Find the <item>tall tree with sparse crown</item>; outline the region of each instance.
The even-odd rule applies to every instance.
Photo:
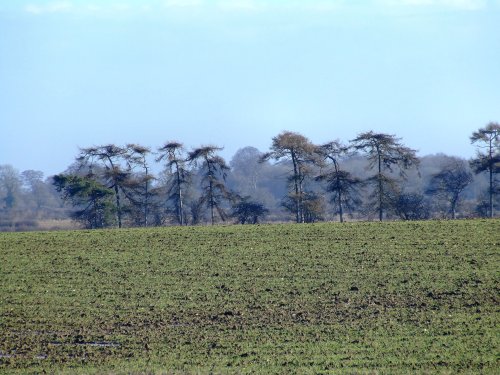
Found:
[[[225,185],[225,180],[230,169],[223,158],[216,153],[224,148],[214,146],[203,146],[190,152],[186,160],[196,166],[200,166],[203,173],[201,184],[202,191],[201,202],[207,205],[210,210],[211,220],[212,226],[215,222],[215,212],[217,212],[222,221],[226,220],[227,216],[222,205],[224,200],[230,201],[234,200],[235,195],[228,190]]]
[[[289,131],[285,131],[272,138],[271,151],[264,154],[260,160],[265,161],[270,159],[281,160],[287,160],[291,161],[293,167],[292,174],[290,178],[293,187],[293,191],[289,196],[294,202],[296,222],[301,223],[305,222],[304,211],[304,191],[303,184],[305,177],[309,174],[308,165],[315,164],[318,160],[317,154],[315,154],[316,147],[308,138],[298,133]]]
[[[472,159],[470,165],[477,175],[478,174],[487,171],[489,175],[489,188],[488,195],[489,199],[488,206],[488,217],[494,217],[494,210],[493,199],[496,193],[497,194],[499,189],[496,186],[496,176],[500,171],[500,124],[495,122],[490,122],[486,127],[481,128],[470,136],[471,143],[482,143],[476,147],[485,149],[485,152],[478,150],[476,157]]]
[[[335,206],[338,214],[340,222],[344,222],[344,208],[351,210],[356,206],[360,204],[359,189],[362,181],[358,178],[354,176],[349,172],[341,169],[340,164],[341,159],[345,157],[349,154],[349,147],[343,144],[340,141],[336,140],[322,145],[317,148],[317,153],[329,163],[331,167],[317,177],[316,181],[326,181],[326,190],[332,194],[332,202]]]
[[[142,217],[141,224],[147,227],[149,225],[148,218],[152,194],[150,189],[151,181],[155,179],[150,173],[150,167],[148,161],[148,156],[151,152],[151,148],[135,144],[128,144],[126,148],[127,152],[126,160],[129,167],[132,170],[134,166],[138,166],[143,169],[143,173],[141,173],[131,182],[130,186],[135,190],[138,196],[138,199],[134,199],[134,205],[138,207],[142,212]]]
[[[186,166],[186,158],[184,155],[184,149],[183,144],[175,141],[166,142],[162,147],[158,148],[159,155],[156,160],[159,161],[166,160],[166,166],[171,174],[172,179],[169,179],[168,194],[167,201],[173,201],[176,208],[176,214],[178,223],[181,225],[185,225],[184,214],[184,186],[189,182],[190,172]]]
[[[369,161],[369,169],[376,167],[376,174],[368,178],[367,182],[373,184],[375,188],[374,198],[376,199],[375,206],[379,216],[379,220],[383,221],[384,212],[389,208],[391,199],[390,192],[396,187],[396,181],[385,172],[387,171],[392,172],[394,167],[398,167],[401,177],[405,178],[405,170],[413,166],[418,166],[419,161],[416,155],[416,151],[405,146],[400,142],[400,138],[396,138],[396,136],[382,133],[376,133],[369,131],[360,134],[354,139],[351,142],[353,149],[361,151],[365,153]]]

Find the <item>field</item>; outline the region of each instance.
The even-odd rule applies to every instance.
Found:
[[[498,373],[500,367],[499,290],[500,220],[472,220],[383,223],[330,223],[307,225],[218,226],[121,230],[14,233],[0,233],[0,373],[164,373],[168,374],[297,373],[303,374]]]

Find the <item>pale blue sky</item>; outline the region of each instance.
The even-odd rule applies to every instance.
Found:
[[[61,172],[72,163],[80,147],[113,143],[138,143],[156,148],[168,140],[180,140],[189,148],[205,144],[224,146],[223,156],[229,159],[239,148],[250,145],[267,151],[273,137],[283,130],[298,131],[318,143],[338,138],[347,141],[363,131],[371,130],[396,134],[422,155],[440,152],[468,157],[475,153],[467,138],[473,131],[491,121],[500,121],[500,0],[332,0],[288,1],[255,0],[215,1],[204,0],[28,1],[0,0],[0,164],[10,164],[19,170],[36,169],[51,174]]]

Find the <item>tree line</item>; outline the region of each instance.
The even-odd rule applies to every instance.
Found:
[[[301,223],[329,220],[344,220],[391,219],[418,220],[440,217],[474,216],[493,217],[498,207],[500,159],[499,123],[491,123],[472,133],[470,140],[477,148],[477,155],[469,161],[443,155],[420,158],[396,136],[372,131],[364,132],[346,143],[336,140],[319,145],[312,143],[305,135],[285,130],[273,138],[269,150],[263,153],[251,146],[239,150],[229,164],[219,155],[222,148],[212,145],[198,147],[188,151],[180,141],[170,141],[155,149],[135,144],[120,146],[112,144],[82,148],[71,166],[65,171],[43,182],[39,171],[24,171],[18,182],[11,166],[0,166],[1,221],[14,211],[21,184],[31,193],[31,205],[36,204],[39,210],[50,201],[60,216],[68,215],[86,228],[175,225],[190,225],[234,221],[242,224],[266,221],[293,221]],[[163,166],[160,173],[152,173],[154,162]],[[458,212],[464,200],[468,202],[468,207]]]

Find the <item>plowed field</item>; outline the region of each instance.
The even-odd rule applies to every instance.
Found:
[[[0,233],[0,373],[165,373],[169,374],[296,373],[305,374],[340,373],[498,373],[500,348],[499,301],[500,220],[473,220],[383,223],[330,223],[307,225],[218,226],[121,230],[18,233]]]

